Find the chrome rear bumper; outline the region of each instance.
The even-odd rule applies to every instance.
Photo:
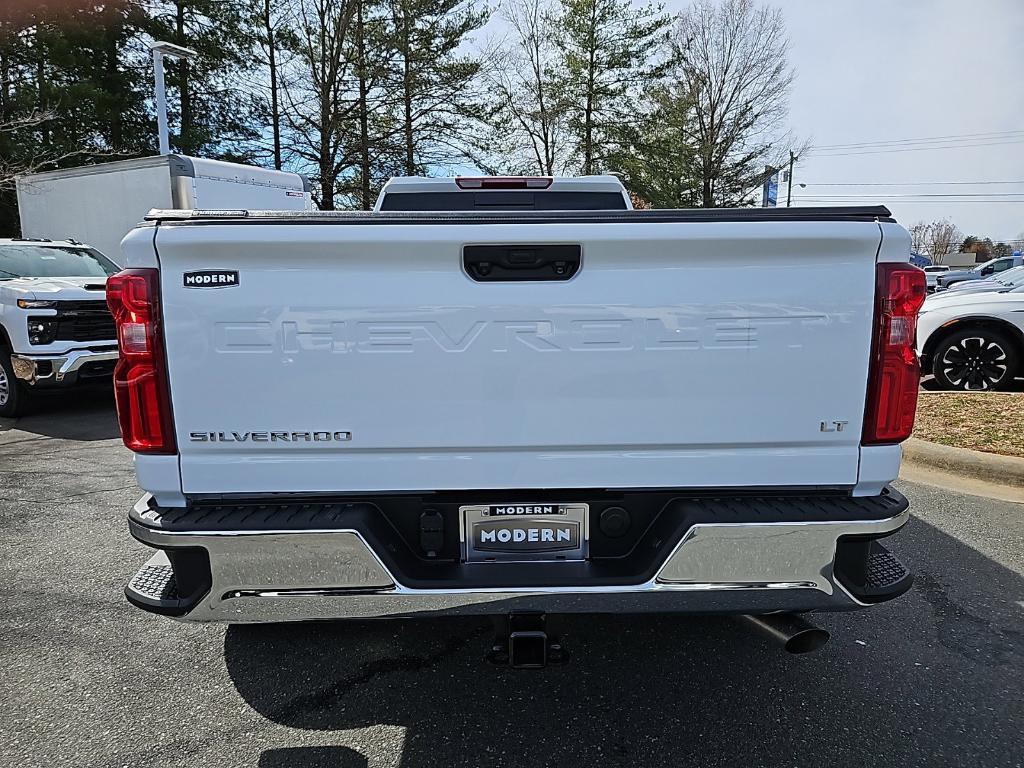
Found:
[[[176,595],[167,555],[159,551],[127,587],[128,598],[138,606],[192,621],[263,622],[413,616],[496,614],[517,610],[537,610],[555,613],[721,612],[742,613],[854,609],[866,605],[845,587],[835,572],[837,545],[842,537],[876,538],[897,531],[909,518],[906,501],[893,492],[886,493],[899,499],[891,516],[864,520],[696,523],[687,529],[650,579],[634,584],[515,588],[467,588],[455,583],[440,589],[411,588],[389,568],[358,529],[161,530],[147,524],[149,499],[142,499],[130,518],[131,533],[139,541],[161,550],[202,550],[208,556],[209,580],[201,597],[188,602]],[[159,610],[160,605],[170,606],[178,599],[183,610]],[[493,569],[492,563],[475,563],[466,568]]]

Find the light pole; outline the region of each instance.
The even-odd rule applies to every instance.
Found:
[[[149,45],[153,58],[155,85],[155,94],[158,129],[159,152],[162,156],[170,153],[169,134],[167,115],[163,60],[165,56],[187,61],[197,57],[198,53],[194,50],[165,41],[155,41]]]

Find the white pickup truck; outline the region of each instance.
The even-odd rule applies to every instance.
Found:
[[[0,417],[15,417],[22,413],[33,393],[42,388],[66,387],[85,382],[108,381],[118,356],[114,323],[105,301],[105,280],[119,268],[95,249],[78,242],[41,239],[0,239]]]
[[[912,430],[919,378],[914,342],[917,311],[925,296],[924,272],[908,264],[909,237],[883,207],[634,211],[584,184],[535,179],[464,179],[422,183],[432,198],[416,211],[415,193],[371,213],[156,212],[122,244],[128,269],[110,280],[107,297],[119,327],[121,358],[115,376],[120,422],[145,495],[128,516],[132,536],[158,551],[125,588],[128,599],[140,608],[192,621],[250,622],[471,614],[507,616],[508,631],[496,654],[516,666],[543,665],[553,647],[544,615],[568,612],[715,612],[739,615],[795,650],[811,650],[827,637],[796,614],[853,609],[894,598],[910,587],[910,572],[879,542],[908,521],[908,503],[888,485],[898,475],[902,442]]]

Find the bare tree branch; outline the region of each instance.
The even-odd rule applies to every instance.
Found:
[[[553,174],[564,172],[571,162],[567,112],[559,97],[556,72],[557,51],[550,28],[553,13],[549,0],[512,0],[500,11],[509,28],[508,36],[493,44],[487,53],[484,80],[493,102],[493,129],[477,143],[478,153],[476,163],[489,172]]]
[[[960,245],[964,240],[964,235],[953,223],[946,219],[930,222],[919,221],[909,228],[912,241],[911,247],[912,251],[929,256],[934,264],[942,264],[946,255],[960,251]]]
[[[782,14],[778,9],[756,6],[752,0],[697,0],[679,19],[674,45],[679,62],[678,79],[685,85],[693,104],[693,127],[690,134],[698,153],[702,204],[706,207],[741,204],[766,164],[776,164],[788,109],[788,95],[795,76],[787,63],[788,46]]]

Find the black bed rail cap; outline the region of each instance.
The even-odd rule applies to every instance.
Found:
[[[266,224],[274,223],[355,225],[420,224],[573,223],[590,224],[613,223],[659,223],[832,221],[893,222],[892,214],[886,206],[869,206],[773,208],[721,208],[561,211],[428,211],[414,212],[392,211],[292,211],[232,210],[153,210],[145,217],[147,221],[190,224],[229,223]]]

